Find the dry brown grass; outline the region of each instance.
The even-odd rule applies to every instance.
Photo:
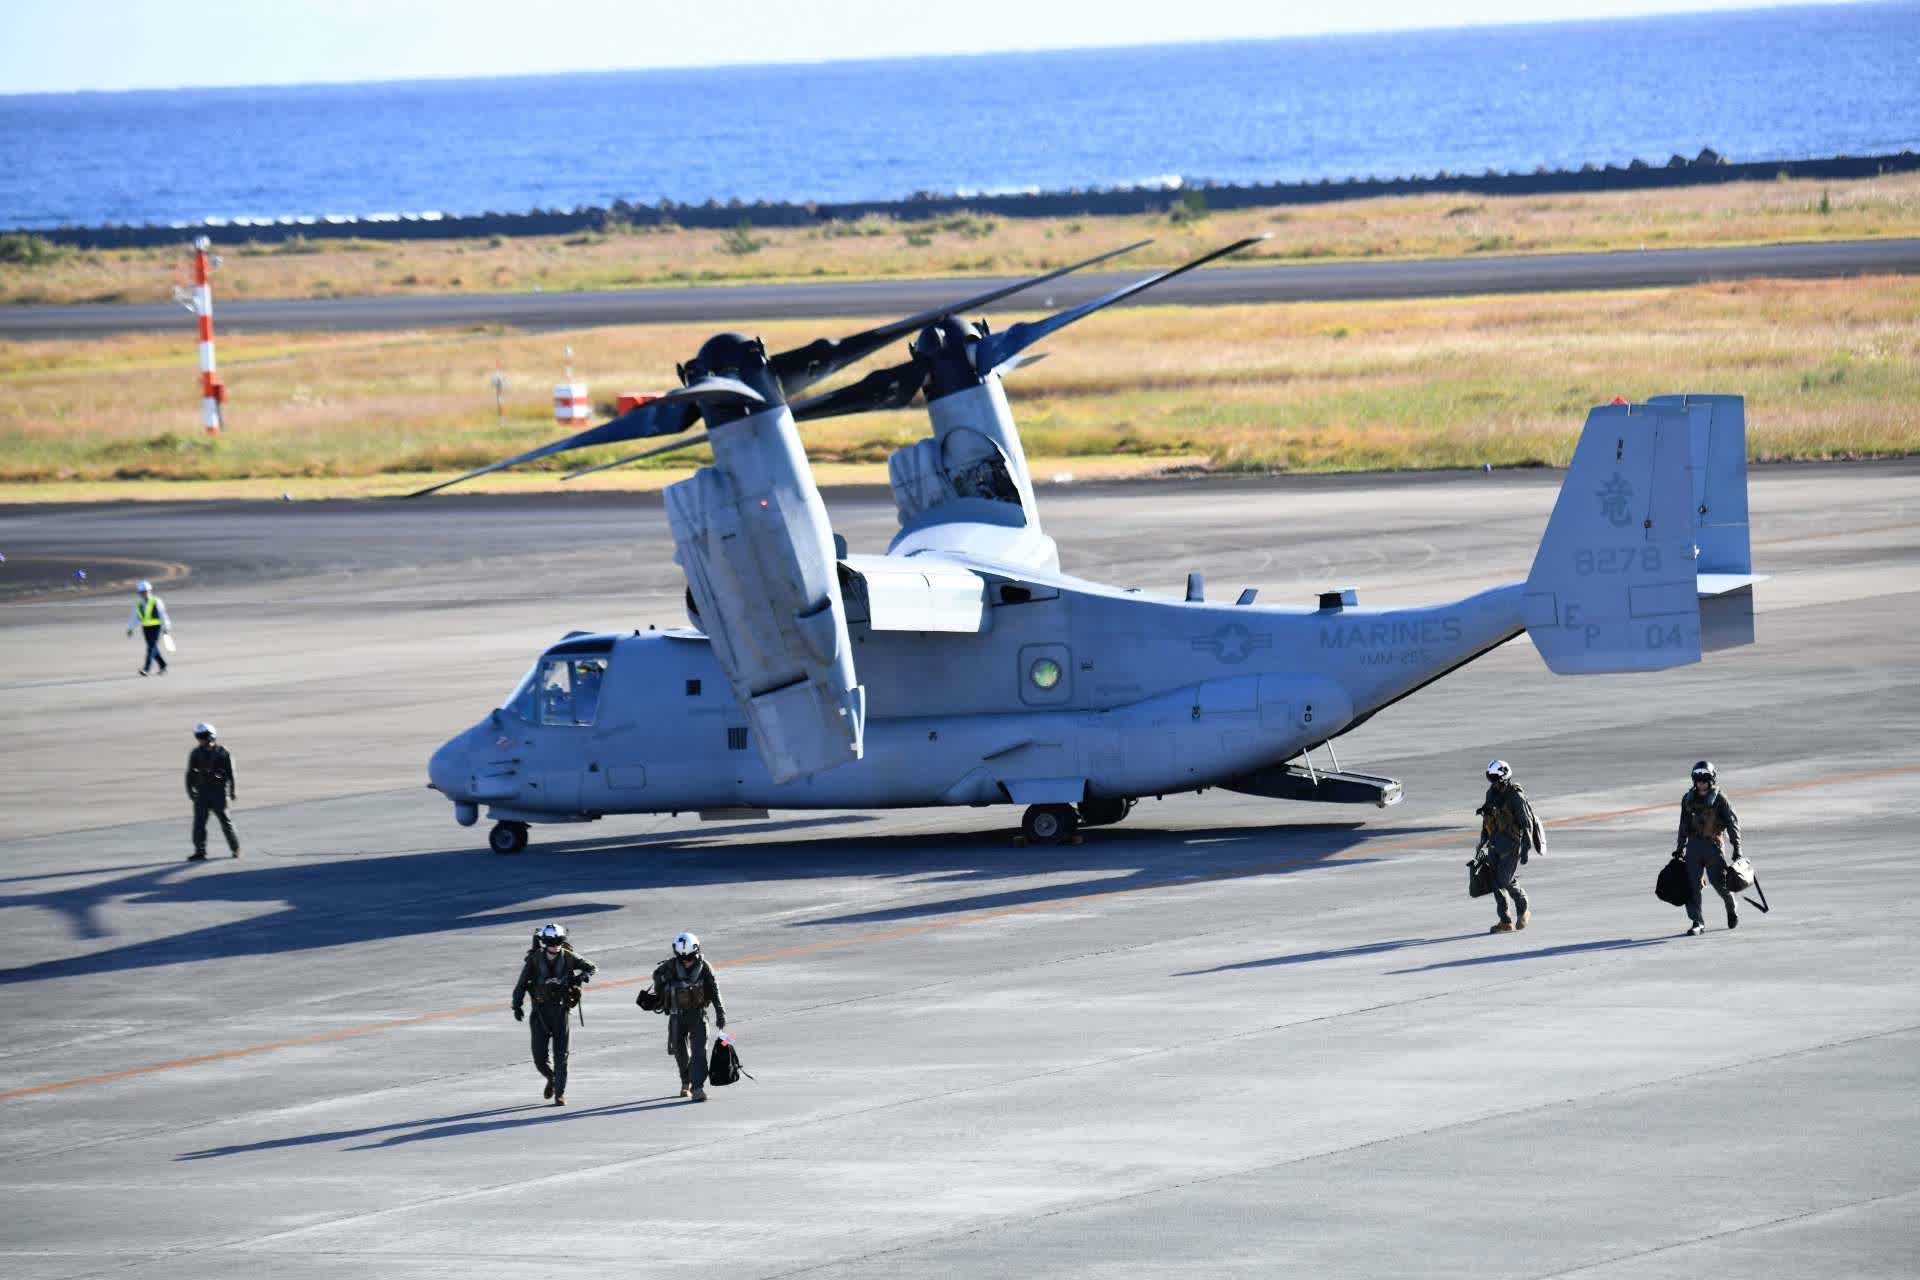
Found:
[[[1273,239],[1239,260],[1286,261],[1673,247],[1920,235],[1920,173],[1838,182],[1787,181],[1546,197],[1490,197],[1453,193],[1218,213],[1179,224],[1162,215],[1073,219],[1012,219],[962,214],[917,224],[877,218],[806,228],[753,229],[754,253],[728,252],[734,232],[673,228],[563,237],[516,237],[430,242],[320,241],[228,248],[215,282],[216,298],[334,297],[381,294],[596,289],[769,280],[1040,272],[1148,235],[1157,242],[1125,260],[1134,267],[1168,266],[1233,237],[1265,232]],[[161,301],[184,276],[185,257],[179,249],[73,252],[42,266],[0,265],[0,302]]]
[[[1214,468],[1310,470],[1564,463],[1589,405],[1671,391],[1735,391],[1748,396],[1751,450],[1756,458],[1872,456],[1920,452],[1920,278],[1882,277],[1837,281],[1756,281],[1675,289],[1440,300],[1121,310],[1099,316],[1045,344],[1052,358],[1011,378],[1009,389],[1029,452],[1046,457],[1206,458]],[[567,344],[598,399],[671,385],[673,366],[707,335],[693,326],[637,326],[550,334],[267,335],[231,338],[221,347],[231,396],[229,432],[211,443],[198,432],[192,345],[177,338],[130,336],[96,342],[0,344],[0,481],[220,480],[291,477],[360,479],[369,490],[391,491],[409,473],[463,470],[554,437],[549,395]],[[926,431],[924,412],[916,409],[807,425],[809,454],[822,463],[873,462]],[[818,336],[817,323],[776,322],[757,329],[776,350]],[[512,380],[506,426],[496,426],[489,378],[498,360]],[[681,469],[706,457],[700,449],[656,464]]]

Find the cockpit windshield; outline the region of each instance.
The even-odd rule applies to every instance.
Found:
[[[527,722],[548,726],[590,727],[595,723],[610,661],[611,644],[602,640],[597,645],[566,641],[547,652],[521,681],[503,708]]]

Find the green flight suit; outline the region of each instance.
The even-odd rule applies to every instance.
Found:
[[[576,999],[569,994],[587,983],[598,969],[591,961],[564,948],[550,961],[541,947],[534,947],[528,952],[510,1001],[516,1018],[522,1015],[525,998],[531,994],[534,1006],[530,1023],[532,1059],[537,1071],[550,1081],[555,1096],[565,1096],[570,1052],[570,1011]]]
[[[1510,782],[1490,784],[1482,806],[1476,812],[1484,819],[1480,844],[1492,864],[1495,901],[1499,922],[1515,924],[1529,911],[1528,898],[1517,882],[1519,870],[1528,858],[1530,851],[1544,853],[1544,837],[1538,820],[1519,785]]]
[[[1688,878],[1688,913],[1691,923],[1704,927],[1702,885],[1703,875],[1723,900],[1729,929],[1737,925],[1738,915],[1734,899],[1726,887],[1725,872],[1729,857],[1740,856],[1741,838],[1737,816],[1723,794],[1715,787],[1702,797],[1690,786],[1682,799],[1676,850],[1684,855]]]
[[[662,961],[653,972],[654,992],[660,1003],[658,1011],[668,1015],[668,1051],[678,1066],[681,1086],[703,1094],[709,1066],[707,1008],[712,1007],[718,1028],[724,1030],[727,1019],[714,973],[703,957],[696,957],[690,966],[677,956]]]

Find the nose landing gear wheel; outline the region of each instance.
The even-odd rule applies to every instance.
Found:
[[[1022,820],[1022,832],[1029,843],[1045,845],[1065,844],[1071,840],[1080,824],[1078,815],[1073,806],[1062,804],[1033,805],[1026,810]]]
[[[529,842],[529,831],[526,824],[514,822],[499,822],[489,832],[489,845],[496,854],[516,854],[524,851]]]

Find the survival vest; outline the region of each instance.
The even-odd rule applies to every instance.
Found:
[[[662,995],[662,1010],[667,1013],[692,1012],[706,1008],[710,1002],[708,994],[707,967],[703,959],[689,974],[675,959],[661,962],[654,972],[655,985]]]
[[[1514,816],[1508,799],[1505,795],[1484,804],[1480,810],[1483,820],[1481,837],[1483,841],[1499,837],[1505,837],[1523,845],[1530,839],[1529,826]],[[1508,783],[1508,791],[1520,800],[1520,807],[1524,813],[1530,813],[1530,805],[1518,784]]]
[[[525,962],[532,965],[533,980],[527,989],[536,1003],[544,1003],[550,1000],[557,1001],[560,997],[546,995],[543,979],[548,976],[559,976],[565,979],[565,1005],[570,1010],[579,1004],[582,994],[575,977],[571,960],[575,954],[569,942],[561,942],[561,953],[555,963],[559,972],[549,975],[539,933],[535,931],[534,941],[525,958]]]
[[[1689,835],[1707,840],[1721,846],[1724,828],[1719,815],[1719,794],[1716,789],[1703,799],[1690,789],[1683,798],[1683,811]]]

